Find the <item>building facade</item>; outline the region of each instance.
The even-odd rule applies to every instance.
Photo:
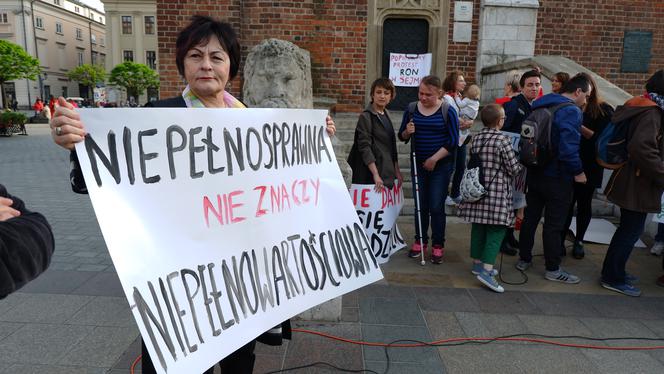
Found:
[[[6,92],[16,99],[21,108],[31,107],[38,96],[47,99],[51,96],[79,97],[88,98],[90,94],[88,88],[68,79],[67,72],[84,63],[105,64],[106,56],[105,13],[76,1],[66,0],[50,0],[18,1],[0,0],[0,38],[10,41],[22,47],[31,55],[39,60],[42,72],[36,81],[24,80],[4,83]]]
[[[109,54],[106,63],[106,68],[109,73],[117,65],[125,61],[131,61],[147,65],[154,70],[158,70],[157,25],[156,15],[157,10],[156,0],[103,0],[107,19],[106,26],[106,31]],[[138,99],[139,103],[158,98],[158,90],[149,90]],[[110,96],[109,101],[121,101],[127,99],[123,97],[114,98]]]
[[[175,39],[178,32],[194,14],[207,14],[230,22],[239,34],[244,59],[250,48],[264,39],[272,37],[288,40],[309,51],[311,55],[315,98],[336,102],[339,111],[358,111],[366,104],[368,87],[374,78],[388,75],[390,52],[415,54],[432,53],[431,72],[441,76],[454,69],[461,69],[469,81],[476,81],[483,67],[536,55],[561,55],[572,59],[601,75],[632,94],[639,94],[646,78],[658,68],[664,67],[664,34],[657,32],[664,13],[662,2],[614,0],[483,0],[463,1],[441,0],[352,0],[322,1],[314,0],[271,2],[256,0],[156,0],[161,84],[161,97],[169,97],[182,92],[182,81],[175,66]],[[416,88],[398,88],[398,105],[416,99]],[[236,79],[230,90],[235,94],[241,94],[241,79]]]

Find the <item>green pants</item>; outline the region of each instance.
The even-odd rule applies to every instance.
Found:
[[[486,264],[494,264],[506,232],[506,226],[496,225],[479,224],[473,223],[472,225],[471,238],[471,257]]]

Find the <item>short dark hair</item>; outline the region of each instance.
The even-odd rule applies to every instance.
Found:
[[[434,75],[429,75],[422,78],[421,83],[422,84],[432,86],[440,90],[441,88],[441,82],[440,78]]]
[[[519,82],[520,86],[523,89],[525,87],[525,83],[527,79],[532,77],[536,77],[541,79],[541,75],[539,71],[533,69],[533,70],[526,71],[521,77]]]
[[[554,74],[554,77],[563,85],[570,79],[570,75],[568,73],[564,72],[558,72]]]
[[[664,70],[658,70],[649,78],[645,86],[647,92],[656,94],[660,95],[664,95]]]
[[[495,128],[498,122],[504,114],[504,110],[502,106],[498,104],[492,103],[487,105],[482,109],[480,113],[480,117],[484,126],[490,128]]]
[[[456,83],[458,80],[459,76],[463,76],[463,72],[459,70],[454,70],[447,75],[443,82],[442,87],[443,91],[447,92],[451,92],[456,90]]]
[[[176,42],[176,65],[180,74],[184,77],[184,62],[187,52],[196,46],[209,41],[210,37],[216,36],[225,52],[229,55],[230,63],[229,79],[233,79],[237,75],[240,65],[240,47],[237,35],[230,24],[216,20],[210,17],[199,15],[194,15],[188,25],[179,32]]]
[[[391,99],[394,99],[396,92],[395,87],[393,83],[390,79],[382,77],[377,79],[372,83],[370,91],[370,96],[374,95],[375,88],[380,87],[385,89],[391,92]]]
[[[567,93],[574,93],[577,89],[581,89],[582,92],[586,93],[591,87],[591,83],[589,78],[587,74],[583,73],[579,73],[574,76],[568,81],[564,84],[560,91],[560,94]]]

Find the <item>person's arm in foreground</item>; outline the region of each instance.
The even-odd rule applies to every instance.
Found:
[[[20,199],[7,193],[6,188],[0,184],[0,299],[20,288],[46,270],[50,262],[54,247],[54,240],[51,228],[43,215],[28,210]]]

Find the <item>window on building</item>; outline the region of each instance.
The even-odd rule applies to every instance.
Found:
[[[99,61],[100,65],[105,66],[106,59],[106,55],[102,53],[99,56]]]
[[[124,50],[123,53],[123,61],[128,61],[133,62],[134,60],[133,55],[133,51],[131,50]]]
[[[75,11],[76,13],[80,13],[80,8],[77,6],[75,6]]]
[[[67,86],[63,86],[62,89],[62,96],[66,98],[69,96],[68,93],[68,88]]]
[[[36,17],[35,22],[35,27],[39,28],[40,29],[44,29],[43,23],[43,19],[40,17]]]
[[[105,45],[105,39],[104,37],[100,37],[100,45],[103,46]]]
[[[76,28],[76,39],[79,40],[83,40],[83,34],[82,29],[78,28]]]
[[[8,14],[4,12],[0,13],[0,23],[8,23]]]
[[[94,50],[91,55],[91,62],[94,66],[95,65],[98,63],[98,52],[94,52]]]
[[[53,0],[53,3],[56,5],[61,5],[61,0]]]
[[[59,34],[63,34],[63,28],[62,23],[58,22],[56,22],[56,33]]]
[[[121,17],[122,21],[122,34],[132,34],[132,16],[123,16]]]
[[[77,50],[78,62],[78,66],[80,66],[84,64],[84,52],[79,50],[78,52]]]
[[[151,68],[151,69],[156,70],[156,52],[154,51],[146,51],[146,65]]]
[[[145,30],[145,34],[147,35],[151,35],[155,34],[155,17],[153,16],[145,16],[144,18]]]
[[[91,34],[91,42],[92,44],[96,44],[96,36],[95,34]]]

